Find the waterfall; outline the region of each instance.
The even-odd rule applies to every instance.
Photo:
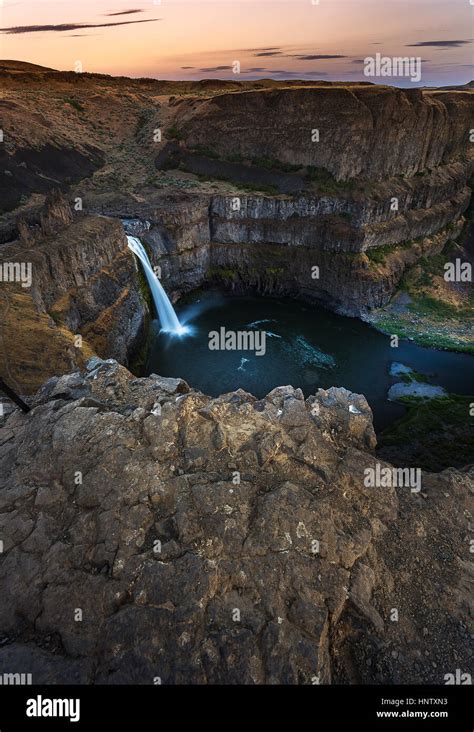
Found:
[[[142,264],[147,278],[153,299],[160,321],[162,331],[180,335],[186,333],[186,328],[180,324],[179,320],[168,297],[159,280],[153,270],[146,251],[139,239],[133,236],[127,236],[128,244],[129,249],[138,257]]]

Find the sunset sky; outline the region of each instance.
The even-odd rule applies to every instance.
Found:
[[[237,78],[290,78],[341,80],[363,80],[363,58],[379,53],[383,56],[414,56],[423,58],[421,82],[415,84],[408,79],[369,79],[404,86],[461,84],[473,79],[473,7],[468,0],[318,0],[160,0],[82,0],[78,3],[67,0],[0,0],[0,58],[27,61],[59,69],[72,69],[79,60],[84,71],[139,77],[144,76],[166,79]],[[232,67],[235,61],[240,61],[241,76],[234,75]]]

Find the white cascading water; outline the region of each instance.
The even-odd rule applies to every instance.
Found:
[[[162,331],[181,335],[186,332],[186,328],[180,324],[179,320],[168,297],[159,280],[153,270],[147,252],[138,238],[133,236],[127,236],[128,244],[129,249],[138,257],[142,264],[147,278],[160,321]]]

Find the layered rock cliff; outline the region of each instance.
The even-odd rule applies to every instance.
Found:
[[[10,265],[16,270],[31,268],[31,286],[14,278],[2,277],[0,292],[2,315],[0,323],[0,372],[13,388],[25,394],[34,392],[48,375],[62,373],[82,364],[92,355],[113,356],[126,364],[143,340],[148,310],[146,302],[142,296],[133,258],[128,249],[125,234],[120,222],[111,219],[85,216],[73,218],[69,205],[64,198],[55,194],[42,211],[40,226],[32,229],[20,224],[21,239],[2,246],[0,253],[0,264],[3,274]]]
[[[404,213],[389,213],[389,191],[383,199],[342,200],[335,196],[286,198],[240,193],[207,196],[190,194],[152,195],[145,204],[123,199],[105,205],[89,202],[95,212],[138,218],[135,231],[141,236],[155,265],[160,267],[164,284],[174,300],[198,286],[214,283],[237,292],[252,290],[265,294],[290,295],[321,303],[343,314],[359,316],[388,302],[406,269],[423,257],[438,254],[448,241],[458,236],[464,224],[462,213],[469,201],[471,189],[446,174],[444,192],[434,189],[431,195],[434,200],[445,195],[447,188],[461,186],[461,191],[450,200],[423,209],[428,195],[426,184],[418,190],[419,183],[395,183],[391,193],[410,190],[410,203],[418,196],[419,209],[408,205]],[[366,255],[381,247],[385,249],[383,262],[374,262]]]
[[[260,683],[444,683],[445,674],[468,669],[469,595],[468,499],[474,485],[472,473],[450,470],[438,475],[423,474],[420,493],[405,487],[367,487],[366,469],[376,469],[371,413],[365,398],[342,389],[321,390],[305,401],[299,390],[280,386],[260,401],[240,390],[211,400],[179,379],[136,379],[117,363],[93,358],[85,373],[50,379],[37,394],[31,414],[12,413],[0,431],[0,573],[3,601],[0,606],[0,664],[11,671],[32,672],[34,683]]]
[[[419,89],[401,89],[379,86],[348,86],[335,84],[330,87],[273,89],[222,94],[202,102],[184,101],[177,107],[176,122],[189,145],[211,146],[222,155],[239,155],[245,158],[265,156],[293,165],[312,166],[329,170],[338,181],[358,177],[374,180],[381,180],[400,174],[411,176],[421,171],[459,160],[470,155],[469,129],[472,121],[472,98],[469,92],[425,92]]]

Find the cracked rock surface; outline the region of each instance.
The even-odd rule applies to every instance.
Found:
[[[137,379],[115,361],[92,358],[87,371],[49,379],[37,393],[31,413],[9,413],[0,432],[0,587],[0,670],[33,674],[33,683],[245,683],[442,683],[446,673],[469,672],[469,619],[472,606],[469,541],[469,503],[472,498],[474,471],[451,471],[424,476],[420,494],[405,488],[365,486],[364,471],[377,463],[371,412],[364,397],[336,387],[305,399],[299,389],[281,386],[260,400],[241,390],[212,398],[191,389],[184,381],[153,376]]]

